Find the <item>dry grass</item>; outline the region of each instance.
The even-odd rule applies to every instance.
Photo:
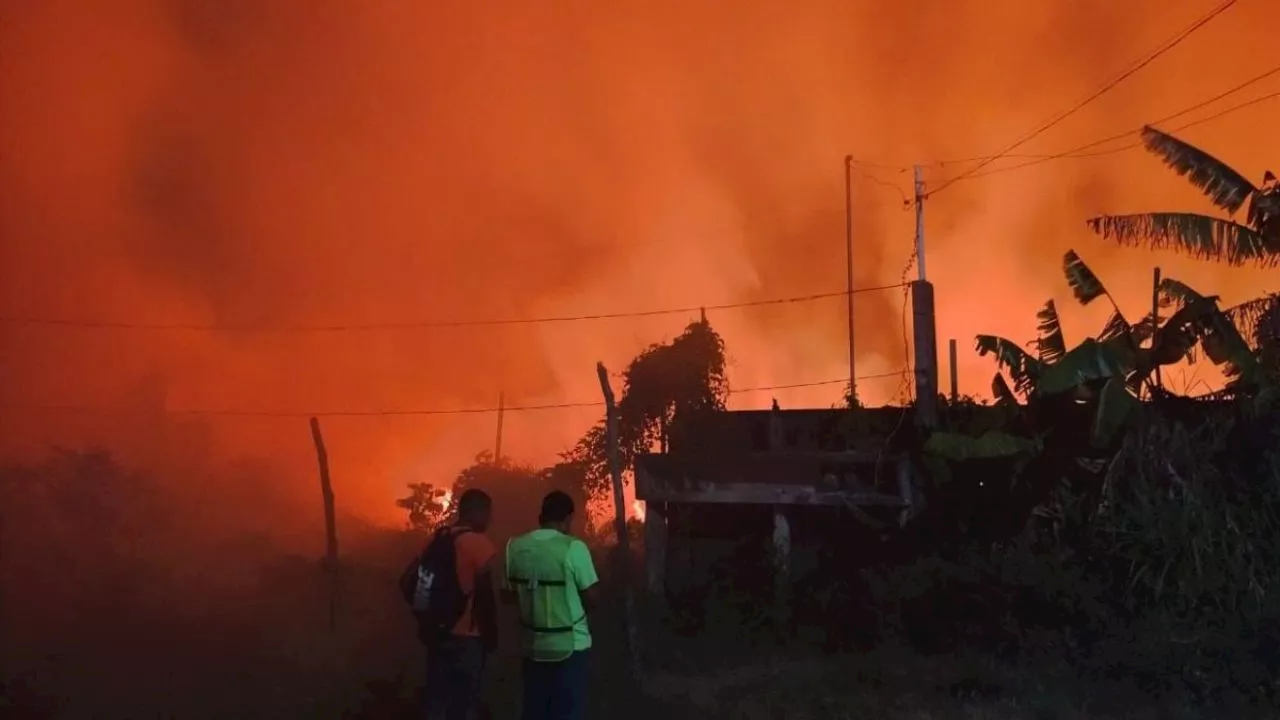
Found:
[[[256,597],[222,617],[192,616],[155,617],[133,630],[66,648],[41,668],[28,663],[25,684],[60,707],[45,718],[415,718],[416,694],[424,663],[388,567],[349,571],[337,630],[329,632],[324,584],[313,562],[298,560],[278,566]],[[1048,657],[1027,657],[1015,668],[980,655],[923,657],[891,643],[862,654],[825,655],[804,647],[779,648],[776,643],[755,641],[730,627],[713,628],[694,638],[678,638],[649,623],[644,630],[647,677],[643,689],[629,683],[625,669],[620,617],[610,610],[596,618],[591,718],[682,720],[686,718],[833,718],[1033,720],[1224,717],[1219,713],[1199,713],[1154,700],[1118,683],[1087,683]],[[519,715],[519,663],[508,638],[491,662],[485,693],[493,719]],[[27,710],[9,706],[7,717],[36,717]]]

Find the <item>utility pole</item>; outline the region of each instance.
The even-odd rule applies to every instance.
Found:
[[[845,158],[846,251],[847,261],[847,285],[848,355],[850,398],[853,405],[857,405],[855,337],[854,300],[853,228],[852,207],[852,185],[853,157],[849,154]]]
[[[918,279],[910,284],[913,313],[914,355],[916,387],[916,418],[919,425],[926,428],[936,427],[938,419],[938,367],[936,337],[936,323],[933,288],[926,278],[926,269],[924,245],[923,205],[926,195],[921,166],[914,166],[914,201],[916,213],[915,242],[915,253],[918,271]]]
[[[921,166],[917,165],[914,168],[914,201],[916,218],[915,227],[915,252],[918,271],[918,280],[926,281],[926,272],[924,244],[923,203],[925,198],[923,177]]]
[[[502,461],[502,447],[503,433],[504,409],[504,393],[500,392],[498,402],[497,419],[496,438],[494,456],[494,465],[501,465]]]

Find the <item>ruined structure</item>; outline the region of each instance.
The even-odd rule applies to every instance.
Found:
[[[899,408],[781,411],[775,405],[773,411],[746,411],[715,413],[690,424],[682,437],[672,437],[666,453],[639,456],[635,465],[636,496],[646,503],[645,534],[647,584],[652,593],[663,594],[706,583],[712,565],[746,537],[770,538],[778,605],[784,606],[795,569],[795,542],[813,547],[821,533],[805,531],[826,517],[853,515],[869,523],[904,522],[918,500],[911,458],[904,452],[892,452],[888,436],[913,428],[910,411]]]

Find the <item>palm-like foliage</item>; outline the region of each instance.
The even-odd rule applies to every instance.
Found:
[[[1252,339],[1256,347],[1261,350],[1269,346],[1280,344],[1280,293],[1273,293],[1232,306],[1223,311],[1246,338]]]
[[[1105,296],[1110,298],[1108,291],[1097,276],[1083,261],[1074,250],[1069,250],[1064,254],[1063,265],[1063,272],[1067,282],[1077,300],[1083,305],[1087,305],[1097,298]]]
[[[1141,137],[1146,148],[1198,188],[1217,206],[1228,213],[1228,219],[1187,212],[1160,212],[1096,217],[1088,221],[1090,228],[1105,237],[1127,245],[1146,245],[1154,249],[1171,249],[1204,259],[1239,265],[1252,263],[1270,268],[1280,263],[1280,186],[1271,172],[1266,173],[1261,187],[1255,186],[1240,173],[1206,152],[1154,128],[1144,127]],[[1236,222],[1234,216],[1247,204],[1244,222]]]
[[[1045,394],[1047,385],[1066,389],[1091,380],[1104,380],[1117,373],[1138,387],[1146,377],[1151,366],[1138,347],[1151,333],[1158,321],[1149,317],[1136,326],[1128,322],[1100,279],[1073,250],[1064,254],[1063,274],[1076,299],[1086,305],[1103,296],[1111,302],[1114,311],[1096,340],[1091,339],[1069,351],[1054,300],[1049,300],[1037,314],[1038,337],[1032,344],[1037,351],[1034,357],[1010,340],[993,336],[977,336],[977,349],[980,355],[994,355],[1000,368],[1009,374],[1016,392],[1027,395],[1034,389]],[[993,393],[1001,400],[1007,400],[1009,387],[999,375],[993,383]],[[1048,372],[1054,378],[1047,384],[1043,376]]]
[[[1013,381],[1012,388],[1000,372],[993,378],[992,391],[999,403],[1017,403],[1015,392],[1030,399],[1074,392],[1080,397],[1091,397],[1098,404],[1093,435],[1100,443],[1113,436],[1137,402],[1137,394],[1145,384],[1154,386],[1152,378],[1155,368],[1188,360],[1198,344],[1211,361],[1223,367],[1236,388],[1255,387],[1263,377],[1259,357],[1232,320],[1256,328],[1257,337],[1274,338],[1280,334],[1280,304],[1273,295],[1223,311],[1216,296],[1205,296],[1174,278],[1164,278],[1157,291],[1166,316],[1154,311],[1136,325],[1128,322],[1099,278],[1074,251],[1067,251],[1063,264],[1064,276],[1075,297],[1084,305],[1106,296],[1114,310],[1097,338],[1088,338],[1069,350],[1055,303],[1050,299],[1037,314],[1037,339],[1030,343],[1037,351],[1033,355],[1011,340],[989,335],[978,336],[976,344],[979,355],[993,355],[1002,371]],[[1273,355],[1280,355],[1280,343],[1272,343]]]
[[[1034,389],[1045,364],[1030,354],[1017,343],[1001,337],[990,335],[977,335],[976,340],[976,349],[980,356],[991,355],[995,357],[998,367],[1009,375],[1013,382],[1013,389],[1022,394],[1028,394]],[[1009,388],[1001,375],[996,376],[1006,392]],[[997,390],[997,396],[1004,394]]]
[[[1176,309],[1166,324],[1172,343],[1189,345],[1198,340],[1206,355],[1215,364],[1223,366],[1228,376],[1237,383],[1253,385],[1260,380],[1261,367],[1252,347],[1244,338],[1230,316],[1219,308],[1217,296],[1204,296],[1185,284],[1166,277],[1158,289],[1161,305]],[[1240,310],[1243,315],[1248,310]]]
[[[1043,363],[1054,363],[1059,361],[1066,355],[1067,350],[1059,316],[1054,302],[1051,298],[1037,315],[1038,325],[1037,324],[1038,337],[1036,343],[1038,359]]]

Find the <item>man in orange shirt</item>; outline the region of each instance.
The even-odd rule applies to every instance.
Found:
[[[475,720],[479,711],[481,679],[487,655],[496,648],[497,632],[495,593],[491,570],[497,550],[485,534],[492,517],[492,502],[489,495],[477,489],[468,489],[458,499],[456,523],[438,532],[432,543],[438,543],[443,538],[453,546],[453,564],[456,569],[456,586],[448,587],[461,603],[460,614],[450,631],[438,633],[424,631],[422,638],[427,647],[426,715],[429,720]],[[432,550],[429,546],[422,560],[410,568],[415,571],[426,565]],[[451,582],[435,586],[436,593]]]

